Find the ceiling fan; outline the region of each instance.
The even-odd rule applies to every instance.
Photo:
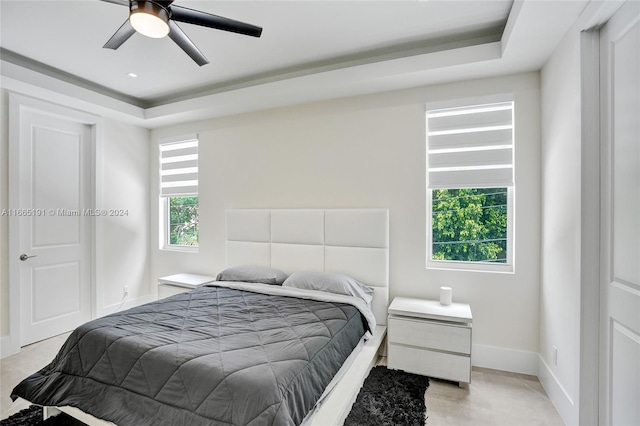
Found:
[[[200,66],[210,63],[207,59],[177,24],[176,22],[183,22],[260,38],[262,31],[261,27],[200,11],[172,4],[173,0],[166,1],[152,0],[102,0],[102,1],[130,7],[130,16],[103,47],[116,50],[136,32],[152,38],[161,38],[167,35],[195,61]]]

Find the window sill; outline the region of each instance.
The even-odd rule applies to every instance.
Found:
[[[186,253],[198,253],[199,251],[199,247],[187,246],[181,246],[165,245],[160,248],[160,250],[165,251],[179,252]]]
[[[497,273],[514,274],[515,272],[513,264],[499,264],[477,263],[466,262],[446,261],[428,261],[425,269],[442,270],[446,270],[468,272]]]

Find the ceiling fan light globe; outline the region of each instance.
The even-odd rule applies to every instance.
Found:
[[[169,27],[168,22],[159,17],[145,11],[132,11],[129,18],[131,24],[136,31],[148,37],[155,38],[162,38],[169,34]]]

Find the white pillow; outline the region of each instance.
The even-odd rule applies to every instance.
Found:
[[[261,283],[275,285],[281,285],[287,277],[287,274],[277,269],[262,266],[248,265],[241,265],[239,266],[229,267],[219,273],[216,279],[218,281],[237,281],[255,283]]]
[[[288,277],[282,285],[297,288],[323,291],[332,293],[358,297],[370,305],[373,297],[373,290],[351,277],[342,274],[322,272],[295,272]]]

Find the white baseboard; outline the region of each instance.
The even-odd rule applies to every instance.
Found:
[[[97,318],[99,318],[113,313],[121,311],[141,305],[150,302],[157,300],[157,296],[153,295],[146,295],[135,298],[128,300],[120,306],[122,303],[118,303],[103,307],[98,309]]]
[[[553,373],[542,357],[538,354],[538,377],[547,394],[557,410],[565,425],[577,425],[579,416],[578,409],[573,400]]]
[[[471,359],[473,367],[474,366],[512,372],[531,375],[538,375],[538,364],[539,354],[535,352],[516,350],[497,347],[473,344],[472,349],[472,355]]]

